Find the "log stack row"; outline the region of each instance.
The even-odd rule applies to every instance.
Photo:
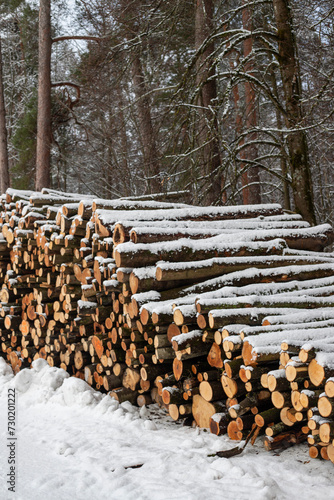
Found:
[[[38,193],[9,190],[2,197],[1,225],[2,229],[0,274],[2,286],[0,293],[1,351],[16,372],[40,356],[52,366],[59,366],[122,402],[126,400],[142,405],[156,402],[167,409],[172,419],[207,427],[217,434],[228,433],[231,439],[243,439],[254,425],[265,434],[265,445],[268,450],[308,440],[311,456],[333,459],[334,409],[334,257],[322,250],[334,241],[333,230],[329,225],[311,227],[296,214],[285,214],[279,205],[228,207],[198,207],[149,199],[102,200],[49,190]]]

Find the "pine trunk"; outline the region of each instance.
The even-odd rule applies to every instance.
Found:
[[[141,144],[144,160],[146,177],[149,193],[160,192],[162,187],[159,174],[160,170],[157,147],[153,129],[150,105],[147,95],[147,90],[140,57],[137,49],[133,58],[131,67],[132,73],[132,79],[137,102],[137,108],[139,119],[139,127]]]
[[[244,204],[257,204],[261,203],[261,195],[259,169],[257,165],[252,165],[256,160],[258,154],[256,142],[258,134],[254,131],[257,125],[256,94],[252,84],[247,79],[244,84],[245,90],[245,126],[248,140],[251,144],[245,146],[242,153],[245,159],[245,171],[242,176],[243,192],[243,200]],[[244,42],[244,57],[246,61],[244,71],[252,77],[254,74],[254,62],[251,56],[253,48],[253,43],[252,36],[248,36]],[[243,0],[242,21],[244,30],[252,32],[252,20],[250,8],[247,4],[249,0]],[[247,163],[250,166],[246,167]]]
[[[212,0],[196,0],[195,7],[195,47],[198,52],[196,84],[199,90],[198,105],[200,107],[197,134],[197,139],[198,145],[201,149],[201,173],[205,181],[204,196],[203,200],[205,204],[213,204],[221,200],[221,193],[222,179],[219,171],[221,163],[218,135],[218,126],[216,113],[213,110],[213,104],[217,96],[216,80],[213,78],[215,74],[215,67],[213,63],[214,43],[208,40],[213,30],[213,13],[214,9]]]
[[[6,121],[6,116],[4,94],[2,64],[1,37],[0,40],[0,187],[1,193],[4,193],[10,185],[9,173],[8,156],[7,134]]]
[[[297,52],[297,46],[293,30],[293,26],[289,0],[273,0],[277,29],[279,56],[279,62],[285,99],[286,110],[285,121],[287,129],[292,130],[288,134],[287,139],[290,161],[290,165],[292,181],[292,186],[296,211],[300,213],[304,218],[312,224],[315,224],[315,213],[307,141],[306,133],[300,128],[304,117],[301,103],[302,97],[302,92]]]
[[[50,0],[40,0],[39,23],[39,55],[38,98],[37,135],[36,170],[36,190],[40,191],[43,187],[50,187],[51,180],[50,173],[50,155],[52,138],[51,117],[51,46],[52,42],[51,35],[51,9]]]

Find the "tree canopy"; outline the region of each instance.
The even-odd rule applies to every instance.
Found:
[[[89,193],[107,197],[138,195],[154,192],[189,189],[194,203],[206,204],[281,202],[286,209],[296,210],[313,224],[316,218],[332,222],[334,206],[331,195],[333,181],[333,134],[334,50],[333,11],[330,0],[250,0],[178,0],[137,2],[133,0],[76,0],[69,19],[66,14],[69,2],[51,0],[50,59],[50,107],[45,111],[51,131],[47,132],[42,124],[38,126],[38,93],[45,88],[45,78],[37,91],[38,73],[41,79],[41,44],[38,40],[38,11],[50,0],[41,0],[39,5],[23,0],[7,0],[1,4],[1,26],[3,83],[7,130],[10,179],[13,187],[32,188],[37,181],[36,166],[48,164],[36,148],[37,137],[49,138],[49,182],[54,188]]]

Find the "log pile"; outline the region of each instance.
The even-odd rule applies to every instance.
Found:
[[[1,352],[16,372],[30,365],[34,359],[43,358],[52,366],[59,366],[121,402],[128,401],[141,406],[155,402],[167,409],[172,419],[208,428],[217,435],[227,433],[234,440],[244,439],[255,424],[265,435],[265,446],[269,451],[308,440],[311,456],[334,460],[334,254],[322,251],[334,241],[334,230],[327,224],[311,227],[296,214],[285,214],[278,204],[234,207],[196,207],[178,203],[174,192],[169,202],[147,199],[104,200],[45,189],[42,193],[9,190],[2,197],[0,252]]]

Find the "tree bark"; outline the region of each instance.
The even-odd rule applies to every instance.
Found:
[[[245,127],[247,132],[248,140],[251,144],[245,147],[243,153],[244,158],[251,162],[255,162],[258,155],[257,145],[254,143],[257,139],[257,134],[254,130],[257,125],[256,94],[252,84],[246,80],[244,85],[245,87]],[[243,204],[257,204],[261,203],[261,191],[260,184],[259,169],[257,165],[246,167],[246,172],[242,175],[243,195]],[[246,61],[244,69],[245,73],[254,76],[254,62],[251,56],[253,48],[253,41],[251,35],[244,40],[244,57]],[[242,21],[244,30],[252,32],[252,20],[250,8],[248,5],[248,0],[243,0]]]
[[[137,108],[139,120],[139,128],[141,145],[144,159],[145,169],[148,188],[147,193],[153,193],[162,191],[162,185],[160,179],[160,168],[156,143],[153,127],[149,100],[147,94],[147,89],[139,52],[136,47],[131,64],[132,79],[137,103]]]
[[[279,136],[281,143],[280,149],[281,153],[280,160],[281,171],[283,178],[283,183],[284,209],[291,211],[290,194],[288,176],[288,168],[284,146],[284,136],[282,132],[280,132]],[[270,76],[274,95],[277,100],[279,99],[276,77],[273,67],[271,67],[270,72]],[[275,109],[277,126],[280,131],[282,129],[282,119],[280,111],[277,106]]]
[[[40,0],[39,23],[39,65],[38,88],[38,107],[37,130],[36,174],[36,181],[35,186],[38,191],[45,187],[50,187],[51,180],[50,171],[50,154],[52,137],[51,118],[51,47],[52,43],[51,34],[51,9],[50,0]]]
[[[156,142],[156,135],[153,126],[150,100],[148,94],[148,90],[142,63],[141,54],[142,45],[141,38],[141,6],[129,0],[121,0],[120,5],[121,9],[120,20],[125,30],[125,38],[130,42],[130,68],[134,94],[136,99],[136,105],[139,122],[138,124],[139,138],[144,164],[144,173],[147,186],[146,191],[148,194],[163,191],[160,175],[160,163],[158,150]]]
[[[126,130],[126,122],[123,110],[124,106],[122,90],[120,82],[116,82],[116,93],[118,101],[118,110],[119,128],[120,134],[121,156],[120,165],[124,176],[123,181],[122,179],[124,192],[126,196],[131,196],[131,189],[132,185],[131,180],[131,172],[129,167],[128,154],[129,154],[128,141]]]
[[[0,40],[0,189],[3,194],[10,186],[8,158],[7,132],[6,123],[6,116],[4,96],[2,65],[1,37]]]
[[[294,35],[289,0],[273,0],[274,9],[277,27],[279,62],[286,107],[286,115],[285,122],[287,129],[291,130],[287,137],[288,147],[290,159],[290,165],[292,180],[292,186],[295,205],[295,209],[308,221],[312,224],[315,224],[315,213],[308,151],[307,140],[305,131],[299,129],[303,122],[303,112],[301,102],[302,92],[296,42]]]
[[[205,180],[205,193],[203,198],[204,204],[213,204],[221,201],[221,192],[223,180],[220,170],[221,163],[219,142],[218,137],[218,126],[216,113],[213,109],[215,99],[217,98],[216,80],[213,78],[215,74],[215,67],[213,63],[214,43],[205,41],[210,37],[213,27],[213,4],[212,0],[195,0],[195,48],[199,53],[196,68],[196,84],[199,90],[198,104],[200,107],[200,115],[197,132],[197,142],[201,149],[200,153],[202,166],[201,170],[201,174]],[[205,48],[202,49],[203,44],[205,44]]]

